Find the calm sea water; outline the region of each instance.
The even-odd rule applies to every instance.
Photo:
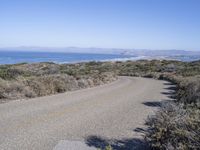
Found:
[[[11,64],[22,63],[26,62],[27,63],[46,62],[65,63],[74,63],[78,62],[95,61],[103,61],[122,60],[120,61],[129,60],[147,59],[150,57],[148,56],[133,56],[127,55],[107,54],[98,54],[78,53],[70,53],[50,52],[28,52],[4,51],[0,51],[0,64]],[[190,56],[184,55],[180,55],[182,56],[163,56],[160,58],[172,59],[183,61],[191,61],[200,60],[200,55],[188,55]],[[159,57],[157,57],[158,58],[159,60]]]
[[[44,62],[66,63],[82,62],[89,61],[94,61],[119,60],[132,59],[135,57],[131,56],[120,55],[108,54],[95,54],[77,53],[68,53],[50,52],[22,52],[0,51],[0,64],[11,64],[27,62],[27,63]]]

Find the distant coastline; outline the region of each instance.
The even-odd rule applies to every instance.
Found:
[[[26,51],[28,52],[22,51],[0,51],[0,65],[3,64],[7,64],[28,63],[32,63],[47,62],[51,62],[59,64],[70,63],[76,63],[94,61],[101,61],[99,62],[106,61],[125,61],[130,60],[134,61],[143,59],[150,60],[154,59],[161,60],[165,59],[168,60],[173,60],[184,61],[188,62],[193,61],[200,60],[200,55],[198,55],[191,53],[180,54],[178,53],[173,55],[169,53],[159,53],[159,50],[157,53],[154,51],[150,53],[149,51],[145,53],[141,53],[125,54],[127,53],[115,54],[85,53],[81,53],[75,52],[77,53],[67,52],[36,52]]]
[[[114,54],[104,54],[84,53],[75,53],[55,52],[33,52],[13,51],[0,51],[0,64],[7,64],[26,63],[30,63],[49,62],[53,62],[58,64],[69,63],[89,62],[90,61],[115,61],[120,60],[118,61],[133,60],[138,59],[141,57],[131,56],[133,55]]]

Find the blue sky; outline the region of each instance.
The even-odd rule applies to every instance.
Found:
[[[200,50],[200,0],[0,0],[0,47],[33,46],[58,47],[66,47],[70,46],[85,47],[121,48],[152,49],[175,49],[196,50]]]

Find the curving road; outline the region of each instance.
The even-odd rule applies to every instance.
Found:
[[[167,99],[167,95],[163,94],[168,92],[167,87],[171,86],[167,82],[144,78],[126,77],[121,77],[116,81],[109,84],[97,87],[50,96],[43,97],[20,101],[14,101],[0,105],[0,150],[42,150],[59,149],[59,143],[64,140],[71,141],[85,141],[89,145],[94,146],[96,136],[108,139],[116,139],[116,140],[132,138],[137,139],[142,139],[142,132],[137,131],[145,127],[144,122],[148,115],[153,114],[159,101]],[[91,140],[93,136],[94,141]]]

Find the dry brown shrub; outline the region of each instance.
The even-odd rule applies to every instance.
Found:
[[[161,110],[157,112],[155,116],[148,117],[147,124],[149,127],[149,129],[146,135],[146,139],[154,149],[159,149],[164,150],[168,149],[173,150],[179,150],[198,149],[200,146],[200,111],[195,109],[185,109],[181,106],[177,106],[176,104],[168,104],[164,106]]]

